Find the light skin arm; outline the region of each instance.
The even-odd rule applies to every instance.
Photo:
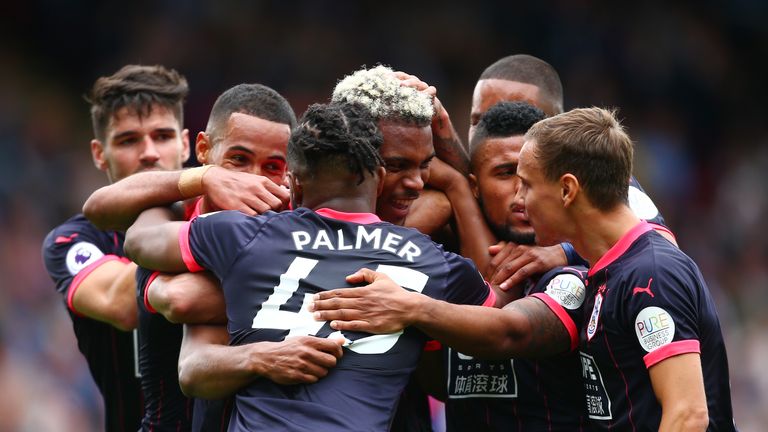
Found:
[[[185,332],[179,357],[179,381],[181,389],[187,396],[211,399],[227,397],[259,377],[263,377],[279,384],[286,385],[316,382],[327,374],[329,369],[335,366],[338,358],[343,354],[341,346],[343,339],[324,339],[308,336],[287,339],[281,342],[262,342],[233,346],[227,346],[229,336],[225,326],[190,325],[185,327]]]
[[[649,370],[650,379],[655,394],[662,408],[662,416],[659,431],[669,432],[686,431],[705,431],[709,425],[708,411],[702,373],[700,355],[696,353],[687,353],[668,358],[652,366]]]
[[[182,171],[171,171],[163,172],[151,171],[134,174],[110,185],[100,188],[91,195],[83,206],[83,214],[100,229],[126,230],[141,212],[148,208],[167,205],[190,197],[181,195],[178,185]],[[280,210],[285,207],[289,199],[288,189],[277,185],[265,177],[247,173],[232,171],[216,166],[211,166],[202,177],[202,188],[198,193],[205,194],[212,206],[218,209],[237,210],[250,215],[260,214],[268,210]]]
[[[137,313],[135,279],[136,264],[114,260],[105,262],[83,279],[74,294],[72,301],[75,310],[89,317],[109,324],[121,330],[126,331],[136,328],[137,322]]]
[[[208,272],[199,273],[159,274],[148,288],[147,298],[151,306],[169,321],[174,323],[197,324],[226,324],[225,302],[218,280]]]
[[[170,209],[164,208],[152,208],[141,213],[134,224],[127,230],[124,245],[124,251],[129,258],[143,267],[169,273],[179,273],[188,271],[183,261],[179,241],[179,230],[185,222],[168,222]]]
[[[371,283],[364,287],[326,291],[316,294],[311,310],[315,311],[315,319],[331,321],[331,327],[338,330],[362,331],[380,334],[398,331],[408,326],[415,326],[431,337],[468,355],[484,358],[541,357],[567,351],[570,343],[567,330],[552,311],[542,302],[534,298],[524,298],[513,302],[501,309],[477,306],[458,305],[432,299],[419,293],[404,290],[385,275],[365,268],[346,278],[350,284]]]
[[[452,123],[449,115],[440,101],[437,97],[437,89],[422,81],[418,77],[399,71],[394,73],[397,78],[401,80],[401,86],[411,87],[432,97],[435,111],[431,126],[433,137],[433,143],[437,157],[444,161],[463,175],[469,174],[469,156],[456,131]]]

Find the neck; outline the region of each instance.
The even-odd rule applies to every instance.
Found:
[[[605,212],[592,208],[587,209],[577,220],[574,228],[575,232],[570,240],[577,253],[588,261],[591,267],[628,232],[641,221],[637,217],[627,205],[620,205],[613,209]]]
[[[352,213],[375,213],[375,203],[371,203],[370,200],[365,197],[334,197],[332,198],[317,200],[305,200],[302,204],[302,206],[313,210],[317,210],[323,208],[327,208],[341,212]]]

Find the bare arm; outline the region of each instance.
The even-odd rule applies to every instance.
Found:
[[[90,196],[83,207],[83,214],[100,229],[126,230],[143,210],[153,207],[168,205],[190,197],[182,195],[179,189],[179,180],[183,171],[161,172],[152,171],[139,173],[127,177],[117,182],[99,189]],[[276,185],[268,178],[248,173],[232,171],[213,165],[202,176],[199,190],[191,190],[192,196],[205,194],[216,209],[237,210],[247,214],[260,214],[270,209],[280,210],[288,203],[289,193],[284,187]]]
[[[542,302],[535,298],[525,298],[515,301],[500,309],[477,306],[451,304],[430,298],[421,294],[404,290],[383,274],[366,269],[362,269],[347,279],[352,284],[367,282],[372,284],[364,287],[326,291],[316,294],[312,307],[318,320],[329,320],[333,328],[340,330],[364,331],[374,333],[391,333],[412,325],[441,342],[469,355],[485,358],[533,357],[545,356],[567,351],[570,345],[568,332],[553,312]]]
[[[562,247],[558,245],[546,247],[522,245],[509,242],[491,246],[490,251],[494,256],[488,267],[490,283],[494,286],[498,286],[505,291],[521,285],[527,279],[534,275],[542,274],[556,267],[569,265]]]
[[[444,161],[463,175],[466,176],[469,172],[469,156],[465,147],[459,138],[458,134],[453,126],[449,115],[440,101],[437,97],[437,89],[422,81],[418,77],[399,71],[394,73],[397,78],[401,80],[401,85],[414,88],[419,91],[427,94],[433,98],[433,103],[435,111],[431,126],[433,137],[433,143],[437,157]]]
[[[666,359],[655,365],[651,366],[649,373],[654,392],[662,407],[662,416],[659,431],[703,431],[707,429],[709,421],[700,357],[699,353],[687,353]]]
[[[308,336],[292,338],[279,342],[261,342],[235,346],[228,346],[228,334],[225,326],[185,325],[185,332],[179,357],[179,382],[182,390],[187,396],[211,399],[226,397],[259,377],[263,377],[284,385],[316,382],[327,374],[329,369],[335,366],[337,359],[341,357],[343,339],[324,339]]]
[[[449,223],[452,216],[452,210],[450,202],[447,196],[441,191],[433,189],[424,189],[419,196],[414,202],[406,218],[404,225],[411,228],[414,228],[427,235],[432,235],[444,227]]]
[[[195,324],[226,324],[227,320],[226,315],[224,298],[218,280],[208,272],[199,273],[161,274],[156,277],[147,289],[147,297],[150,304],[157,312],[165,316],[168,321],[176,323]]]
[[[74,294],[72,300],[72,304],[75,310],[89,317],[109,324],[123,331],[131,330],[137,327],[137,314],[135,273],[137,265],[117,260],[104,262],[83,279]]]
[[[124,250],[127,256],[143,267],[170,273],[178,273],[188,271],[183,261],[179,244],[179,231],[184,222],[167,222],[170,211],[166,208],[153,208],[141,213],[135,223],[127,230],[124,246]]]

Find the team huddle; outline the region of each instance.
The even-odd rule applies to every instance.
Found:
[[[44,264],[66,304],[82,352],[105,402],[105,431],[430,431],[429,395],[444,402],[447,431],[736,430],[732,414],[727,357],[715,305],[696,264],[679,249],[662,216],[632,174],[633,143],[612,111],[597,107],[563,111],[563,89],[556,71],[548,63],[526,54],[504,57],[484,70],[474,89],[467,145],[459,138],[434,88],[417,77],[382,66],[361,69],[339,80],[328,102],[312,105],[297,119],[287,99],[262,84],[241,84],[224,91],[213,105],[206,129],[193,137],[197,168],[181,169],[190,154],[190,132],[183,127],[183,104],[189,88],[183,75],[161,66],[130,65],[96,81],[89,95],[94,136],[90,146],[95,166],[107,174],[110,184],[92,193],[80,213],[51,231],[43,243]]]

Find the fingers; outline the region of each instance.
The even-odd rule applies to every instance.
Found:
[[[490,255],[493,256],[497,255],[497,254],[503,250],[507,243],[503,241],[500,242],[494,245],[489,246],[488,250]]]
[[[520,284],[533,275],[539,273],[537,266],[535,262],[531,262],[522,266],[515,271],[509,276],[501,275],[500,280],[503,276],[503,280],[498,286],[503,290],[507,290]]]

